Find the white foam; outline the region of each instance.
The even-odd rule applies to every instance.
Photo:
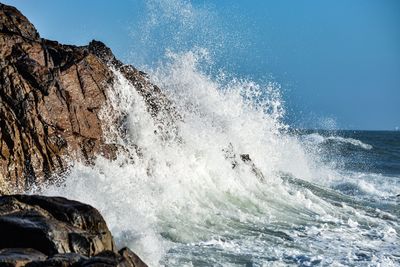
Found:
[[[333,259],[342,252],[333,247],[341,243],[331,241],[340,236],[342,243],[358,240],[353,253],[363,246],[365,230],[360,230],[366,223],[386,225],[377,218],[371,218],[346,206],[339,209],[313,194],[310,190],[291,186],[283,182],[279,173],[288,173],[297,178],[313,182],[341,175],[322,164],[315,156],[307,151],[296,137],[285,133],[286,126],[280,122],[284,112],[277,88],[268,83],[265,88],[248,80],[236,80],[222,84],[199,71],[198,65],[206,51],[195,51],[171,56],[171,61],[153,72],[154,80],[165,89],[168,96],[176,105],[183,119],[176,121],[179,138],[173,139],[160,138],[156,131],[163,114],[157,119],[151,117],[144,101],[133,86],[118,72],[115,86],[108,92],[111,101],[102,114],[110,123],[107,136],[108,142],[116,142],[125,147],[126,152],[120,154],[117,160],[112,161],[99,157],[91,167],[76,162],[60,187],[51,185],[43,191],[49,195],[61,195],[83,201],[97,207],[104,216],[119,246],[128,245],[151,265],[158,266],[160,262],[167,261],[166,265],[188,255],[184,252],[167,256],[171,248],[178,249],[181,244],[195,244],[194,249],[215,246],[231,254],[255,253],[259,255],[270,254],[282,259],[288,255],[294,259],[307,251],[308,242],[313,242],[322,248],[328,246],[329,256]],[[300,233],[309,236],[298,248],[292,249],[279,242],[271,251],[269,242],[255,239],[250,232],[241,232],[241,228],[253,225],[257,230],[269,225],[277,229],[277,236],[297,237],[295,227],[312,224],[313,231]],[[255,174],[251,166],[242,162],[238,154],[249,154],[255,165],[264,175],[262,180]],[[126,114],[126,133],[122,134],[121,129],[112,124],[115,120],[115,114]],[[236,237],[228,242],[218,241],[228,233]],[[392,236],[393,231],[383,228],[377,232]],[[376,246],[387,246],[387,250],[394,250],[383,241],[377,241]],[[263,101],[254,102],[264,91],[268,91]],[[320,225],[319,220],[336,226],[336,228]],[[312,257],[303,259],[312,262]],[[108,112],[116,108],[117,113]]]
[[[350,144],[354,146],[369,150],[373,148],[370,144],[363,143],[363,142],[357,139],[351,138],[346,138],[339,136],[328,136],[326,137],[321,135],[317,133],[314,133],[306,135],[303,138],[306,142],[319,145],[328,141],[332,141],[338,143],[343,143]]]
[[[115,85],[108,92],[109,101],[102,111],[102,118],[109,122],[104,128],[107,141],[125,147],[114,162],[99,156],[91,167],[74,161],[70,172],[56,185],[50,185],[43,189],[44,194],[64,196],[92,204],[103,214],[119,246],[129,246],[152,266],[195,266],[196,256],[210,265],[224,264],[231,267],[229,260],[249,258],[260,266],[275,266],[291,264],[311,265],[321,260],[321,265],[341,266],[356,265],[357,253],[367,250],[372,264],[387,266],[396,263],[393,255],[399,254],[398,217],[376,210],[376,217],[343,203],[332,204],[306,186],[293,184],[282,179],[282,174],[328,187],[344,182],[347,177],[322,162],[317,151],[312,151],[298,137],[285,133],[288,127],[282,122],[285,112],[279,86],[273,82],[262,85],[247,79],[231,78],[222,72],[216,79],[202,71],[201,64],[212,65],[211,55],[217,52],[199,48],[179,53],[167,52],[167,61],[148,71],[153,82],[161,87],[174,104],[182,118],[176,121],[177,138],[161,138],[159,127],[170,127],[162,124],[165,114],[152,118],[143,99],[134,87],[117,71]],[[209,48],[220,48],[225,42],[224,29],[212,30],[216,25],[216,17],[205,9],[199,11],[188,1],[149,0],[146,6],[149,12],[138,32],[134,32],[135,42],[141,43],[143,49],[135,49],[140,53],[152,55],[160,50],[180,51],[197,36],[202,41],[193,47],[203,44]],[[307,136],[312,144],[318,144],[328,140],[349,144],[366,149],[372,148],[359,140],[332,136],[327,138],[317,134]],[[375,195],[385,191],[385,186],[394,188],[391,192],[396,192],[395,182],[380,187],[373,181],[359,177],[371,184],[358,183],[363,190]],[[263,179],[256,175],[252,166],[241,161],[239,154],[248,154],[257,168],[263,175]],[[120,126],[115,123],[118,116],[126,116],[126,123]],[[174,47],[162,47],[164,41]],[[227,45],[236,45],[233,41]]]

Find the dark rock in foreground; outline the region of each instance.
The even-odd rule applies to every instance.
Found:
[[[89,205],[59,197],[50,197],[31,195],[0,196],[0,266],[115,266],[138,267],[146,266],[139,257],[127,248],[117,251],[111,234],[104,220],[98,211]]]

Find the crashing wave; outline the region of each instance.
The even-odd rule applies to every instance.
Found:
[[[330,141],[336,143],[349,144],[366,150],[370,150],[373,148],[372,145],[364,143],[361,141],[357,139],[351,138],[346,138],[339,136],[323,136],[317,133],[313,133],[304,136],[303,139],[307,142],[319,145],[319,144],[323,144]]]

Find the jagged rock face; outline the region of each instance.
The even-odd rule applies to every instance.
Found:
[[[32,24],[14,7],[0,4],[0,193],[5,184],[18,191],[24,190],[49,178],[52,174],[65,171],[67,167],[67,157],[90,162],[96,155],[101,154],[111,158],[115,153],[115,146],[104,143],[103,133],[104,123],[99,116],[100,109],[107,100],[107,92],[113,83],[114,75],[109,67],[110,63],[125,76],[145,99],[151,113],[154,117],[162,110],[170,109],[171,104],[157,87],[148,82],[145,74],[128,65],[124,65],[114,57],[110,49],[100,42],[94,40],[87,46],[79,47],[61,44],[41,38]]]
[[[0,266],[113,266],[142,267],[146,266],[139,257],[127,248],[117,251],[111,234],[104,220],[98,211],[89,205],[59,197],[50,197],[31,195],[9,195],[0,197]]]

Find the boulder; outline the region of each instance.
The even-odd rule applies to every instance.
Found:
[[[28,248],[7,248],[5,249],[0,249],[0,266],[9,267],[16,266],[14,267],[24,266],[28,263],[34,261],[39,261],[46,260],[47,256],[40,252],[36,250]]]
[[[141,267],[146,266],[140,258],[126,247],[117,251],[111,234],[103,218],[95,208],[79,202],[59,197],[49,197],[34,195],[9,195],[0,197],[0,266],[112,266]]]
[[[86,256],[93,256],[105,250],[115,251],[115,246],[111,234],[104,220],[98,211],[89,205],[59,197],[49,197],[34,195],[9,195],[0,197],[0,243],[0,249],[7,248],[29,248],[34,249],[48,255],[52,255],[62,253],[77,253]]]

